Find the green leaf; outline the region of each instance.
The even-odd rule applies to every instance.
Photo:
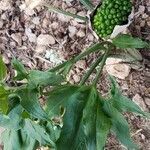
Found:
[[[86,145],[89,150],[92,149],[96,149],[96,122],[97,116],[96,112],[97,106],[97,91],[94,86],[93,88],[92,86],[90,93],[89,92],[89,97],[87,98],[87,102],[83,111],[83,115],[82,120],[83,120],[84,132],[87,138],[86,139]]]
[[[2,81],[6,78],[7,72],[7,68],[3,61],[1,55],[0,57],[0,81]]]
[[[51,139],[49,135],[43,127],[36,123],[28,119],[25,119],[24,127],[22,129],[28,136],[36,140],[41,144],[39,145],[43,145],[45,146],[47,145],[54,148],[55,146],[55,144]],[[54,132],[52,129],[51,132]]]
[[[58,150],[73,150],[78,149],[80,150],[81,148],[84,149],[88,149],[86,141],[87,143],[86,137],[84,133],[84,128],[82,120],[83,110],[85,106],[87,98],[89,93],[85,90],[83,91],[79,89],[79,90],[74,93],[74,94],[70,96],[68,100],[65,109],[66,107],[66,111],[63,120],[63,127],[61,132],[60,137],[56,144],[57,144],[57,146]]]
[[[21,62],[14,58],[12,61],[12,64],[14,68],[17,72],[17,76],[14,78],[17,80],[22,80],[26,78],[27,78],[28,72],[27,74],[27,70],[26,70]]]
[[[32,116],[36,118],[42,119],[45,120],[49,120],[49,119],[46,113],[42,108],[38,100],[38,95],[37,91],[33,90],[31,90],[24,88],[26,89],[22,89],[18,91],[17,92],[17,93],[19,96],[21,100],[21,102],[20,102],[23,108]]]
[[[45,126],[46,131],[49,135],[50,136],[52,141],[56,142],[59,138],[60,137],[61,127],[59,126],[55,126],[50,122],[46,122],[46,125],[45,122],[41,125]]]
[[[0,114],[0,126],[4,127],[5,128],[17,130],[21,128],[23,124],[23,121],[21,117],[21,114],[23,110],[21,106],[20,105],[16,105],[8,114],[9,115],[6,115]]]
[[[129,128],[127,121],[125,120],[123,115],[115,108],[113,107],[109,101],[105,101],[104,103],[103,110],[108,116],[109,117],[110,117],[112,125],[111,130],[112,128],[112,130],[116,135],[120,142],[128,148],[131,149],[129,148],[133,149],[137,149],[137,147],[133,142],[131,139],[130,135]]]
[[[144,48],[149,47],[149,44],[146,42],[141,40],[141,39],[133,37],[129,35],[125,34],[121,34],[119,35],[112,40],[113,44],[118,47],[121,48]]]
[[[148,113],[143,112],[140,107],[131,100],[128,98],[122,95],[122,94],[118,88],[118,84],[116,82],[113,78],[114,77],[110,77],[111,83],[112,83],[111,92],[111,101],[114,107],[121,112],[133,112],[139,114],[140,114],[149,118],[150,118],[150,114]]]
[[[129,49],[126,49],[127,54],[128,52],[128,56],[130,56],[133,60],[142,61],[142,56],[140,52],[133,48],[131,49],[132,48],[128,48]]]
[[[62,107],[66,107],[67,103],[69,99],[79,88],[76,86],[62,86],[57,88],[56,87],[53,91],[52,90],[49,94],[47,101],[47,106],[46,111],[47,111],[49,116],[51,117],[55,116],[59,116],[60,114],[60,108]]]
[[[56,144],[57,144],[57,149],[64,150],[69,150],[85,148],[86,150],[86,145],[85,143],[86,141],[84,132],[83,127],[82,119],[83,109],[84,107],[89,94],[89,88],[85,87],[69,86],[65,86],[67,87],[61,87],[51,92],[48,98],[47,107],[47,111],[49,111],[49,114],[51,117],[55,115],[56,116],[60,115],[60,109],[61,107],[65,108],[65,114],[63,120],[63,127],[61,132],[60,137]]]
[[[38,146],[37,142],[32,138],[31,137],[26,135],[22,130],[15,131],[13,130],[7,130],[9,129],[5,130],[2,134],[2,138],[1,136],[4,146],[4,150],[35,150]]]
[[[7,114],[6,113],[8,109],[8,93],[2,85],[0,85],[0,112],[2,112],[3,114]]]
[[[51,86],[55,85],[59,85],[63,80],[63,77],[61,75],[54,73],[45,71],[45,72],[43,71],[34,70],[30,71],[28,78],[29,82],[29,88],[33,89],[34,88],[38,86],[46,86],[51,85]]]
[[[109,134],[111,126],[112,125],[111,122],[110,118],[106,115],[102,109],[102,105],[101,107],[100,102],[102,104],[103,101],[105,101],[105,99],[99,97],[99,101],[100,103],[98,103],[97,109],[97,113],[96,128],[96,136],[97,144],[96,142],[97,148],[97,150],[102,150],[104,149],[107,138],[108,133]]]
[[[94,10],[94,7],[92,3],[88,0],[80,0],[81,3],[88,9],[92,11]]]

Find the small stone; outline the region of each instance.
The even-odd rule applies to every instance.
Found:
[[[107,58],[106,63],[106,69],[109,74],[114,76],[120,79],[124,79],[129,75],[131,67],[129,65],[121,63],[123,60],[118,58]]]
[[[76,34],[77,30],[76,27],[72,26],[69,26],[68,28],[69,32],[69,36],[72,37]]]
[[[82,38],[83,37],[85,36],[85,32],[83,30],[79,30],[77,33],[77,36]]]
[[[149,14],[148,16],[145,12],[142,16],[143,19],[145,19],[149,17]]]
[[[1,16],[2,21],[3,20],[7,20],[8,18],[6,15],[6,13],[3,13]]]
[[[144,111],[148,110],[146,108],[146,106],[142,97],[138,94],[137,94],[131,99]]]
[[[10,64],[10,60],[6,54],[4,53],[2,58],[4,63],[6,64]]]
[[[42,22],[42,26],[43,28],[47,28],[49,24],[49,22],[47,18],[44,18]]]
[[[73,79],[77,84],[80,80],[80,76],[79,76],[76,74],[73,75]]]
[[[35,34],[33,33],[32,32],[30,28],[26,28],[25,30],[25,34],[26,34],[30,42],[31,42],[35,43],[37,38]]]
[[[38,6],[42,5],[45,1],[41,0],[27,0],[25,1],[27,6],[29,7],[27,8],[33,9]]]
[[[15,47],[16,47],[16,42],[12,41],[11,43],[10,41],[10,46]]]
[[[0,30],[3,26],[4,22],[1,20],[0,21]]]
[[[57,23],[59,22],[53,22],[53,23],[49,25],[49,27],[54,29],[58,29],[59,24]]]
[[[87,38],[88,38],[89,41],[93,41],[94,40],[94,36],[91,34],[89,34]]]
[[[71,18],[72,17],[67,16],[63,14],[59,14],[57,15],[59,20],[60,21],[65,22],[69,22]]]
[[[39,45],[43,45],[48,46],[46,45],[51,45],[55,44],[55,38],[54,40],[53,36],[46,34],[40,34],[37,38],[37,44]]]
[[[145,139],[145,135],[143,134],[141,134],[141,137],[144,141]]]
[[[150,108],[150,98],[146,97],[145,100],[146,106],[147,104]]]
[[[142,20],[140,23],[140,27],[144,27],[146,22],[144,21],[146,20]]]
[[[34,17],[32,20],[32,21],[35,25],[39,25],[40,23],[40,18],[38,17]]]
[[[86,70],[87,64],[86,66],[86,61],[84,60],[80,60],[74,65],[78,68],[80,68],[84,70],[85,68]]]
[[[28,8],[27,7],[24,11],[26,15],[31,16],[33,16],[35,13],[36,12],[32,9]]]
[[[150,28],[150,21],[148,21],[147,24]]]
[[[46,50],[45,58],[47,59],[54,64],[57,65],[63,62],[65,60],[63,58],[58,51],[51,49],[50,50]]]
[[[7,10],[11,10],[12,6],[12,4],[11,0],[1,0],[0,5],[0,10],[6,11]]]
[[[20,33],[14,33],[16,34],[11,34],[11,38],[18,43],[19,46],[21,46],[22,42],[22,38]]]
[[[35,49],[35,52],[41,54],[39,53],[44,53],[46,50],[46,46],[41,45],[37,45]]]

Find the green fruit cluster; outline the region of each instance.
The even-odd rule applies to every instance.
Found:
[[[92,25],[94,29],[94,30],[98,35],[100,37],[105,37],[109,35],[113,32],[113,30],[116,25],[120,25],[127,21],[128,16],[131,12],[132,8],[132,2],[131,4],[130,0],[103,0],[102,5],[99,7],[97,9],[94,16],[92,21]]]

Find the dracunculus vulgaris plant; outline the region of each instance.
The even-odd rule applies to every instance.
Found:
[[[133,49],[137,51],[141,48],[150,47],[149,43],[125,34],[121,34],[109,41],[103,40],[92,45],[83,52],[57,66],[46,71],[34,70],[26,69],[22,63],[14,57],[12,60],[12,68],[18,73],[12,80],[14,84],[11,85],[7,83],[6,79],[8,71],[6,66],[3,61],[3,56],[0,57],[0,126],[6,129],[2,134],[1,139],[4,146],[4,150],[34,150],[42,146],[47,147],[50,149],[59,150],[103,150],[109,133],[115,134],[118,140],[125,146],[130,149],[138,149],[138,147],[131,138],[128,123],[122,114],[125,112],[133,112],[146,118],[150,118],[150,114],[142,111],[140,107],[131,100],[122,94],[113,76],[109,76],[111,87],[107,96],[103,97],[97,88],[97,84],[100,79],[107,58],[115,55],[113,51],[125,54],[127,58],[134,56],[129,52]],[[85,72],[79,84],[72,84],[67,81],[66,77],[75,63],[92,53],[96,53],[97,51],[99,55],[89,68],[88,72]],[[86,84],[90,76],[96,69],[96,74],[94,79],[90,84]],[[88,1],[80,1],[89,8],[92,8]],[[25,81],[21,85],[16,83],[23,80]],[[40,99],[44,100],[44,104],[40,104]],[[137,60],[135,56],[133,60]]]

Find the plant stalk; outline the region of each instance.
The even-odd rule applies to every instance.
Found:
[[[81,58],[85,57],[85,56],[90,54],[90,53],[99,51],[101,49],[102,50],[106,50],[106,47],[105,49],[104,44],[106,44],[106,42],[100,42],[102,43],[97,43],[88,48],[87,50],[82,53],[67,61],[66,61],[63,63],[49,70],[50,72],[54,72],[64,67],[65,67],[66,64],[70,62],[73,64],[80,60]]]
[[[102,60],[102,59],[104,55],[100,55],[102,56],[99,56],[97,60],[95,61],[87,72],[84,76],[80,83],[80,85],[86,84],[85,83],[94,70]]]
[[[104,68],[105,63],[108,56],[109,52],[110,49],[108,48],[105,53],[103,57],[101,62],[100,67],[93,82],[93,85],[96,86],[99,79],[102,73],[103,68]]]
[[[56,8],[51,6],[48,6],[44,5],[49,8],[47,9],[52,12],[63,14],[67,16],[71,16],[70,17],[79,19],[84,21],[85,22],[89,21],[88,20],[88,18],[86,17],[81,16],[68,12],[61,9]]]

